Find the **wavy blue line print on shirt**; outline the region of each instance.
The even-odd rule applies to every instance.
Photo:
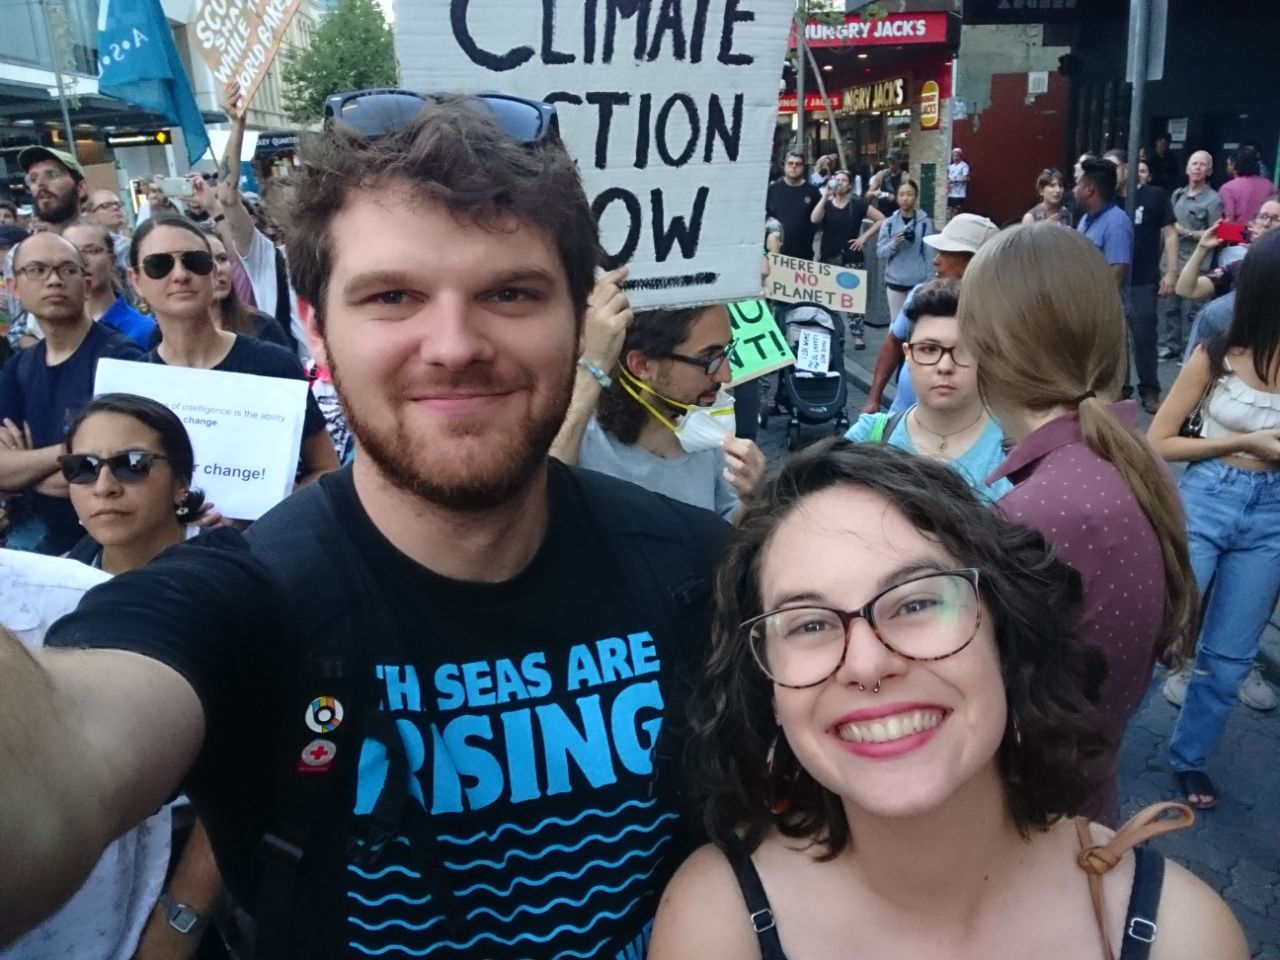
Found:
[[[457,896],[462,897],[479,890],[486,890],[500,897],[508,897],[518,885],[541,886],[555,879],[571,880],[579,878],[595,867],[615,868],[631,859],[653,855],[661,846],[672,841],[672,836],[665,836],[647,850],[632,850],[617,860],[613,861],[592,860],[574,873],[556,872],[541,878],[516,877],[504,891],[488,884],[478,883],[455,892]]]
[[[418,932],[423,931],[444,918],[441,916],[436,916],[421,924],[414,924],[399,918],[390,919],[374,924],[370,924],[355,916],[348,916],[347,921],[368,931],[377,932],[392,927],[401,927],[406,930]]]
[[[530,837],[549,825],[557,825],[567,827],[575,825],[587,817],[596,816],[607,818],[615,816],[628,808],[648,809],[656,803],[656,798],[647,801],[631,800],[611,811],[595,810],[585,810],[569,821],[555,817],[550,817],[531,827],[526,828],[513,824],[503,824],[491,833],[481,832],[467,838],[441,835],[437,838],[441,841],[462,845],[470,844],[480,840],[496,841],[505,831],[510,830]]]
[[[525,904],[518,905],[509,915],[504,915],[489,907],[479,907],[467,913],[467,919],[472,919],[481,914],[488,914],[504,923],[508,923],[521,913],[542,914],[557,906],[581,907],[594,896],[600,893],[618,893],[634,883],[648,878],[657,870],[657,863],[647,871],[634,875],[616,886],[595,885],[581,899],[557,898],[542,906],[536,907]]]
[[[411,898],[399,893],[392,893],[376,899],[369,899],[353,891],[348,891],[347,895],[367,907],[377,907],[393,901],[413,906],[420,906],[425,904],[432,898],[428,895],[418,898]]]
[[[487,939],[504,946],[513,946],[522,941],[546,943],[563,934],[584,934],[603,920],[618,920],[625,916],[643,899],[639,896],[615,913],[604,912],[596,915],[592,921],[583,927],[576,927],[570,924],[564,924],[541,936],[523,932],[508,941],[492,933],[486,932],[479,933],[469,941],[458,943],[450,941],[436,941],[424,949],[416,950],[397,944],[389,944],[376,950],[354,941],[348,942],[350,947],[370,956],[375,956],[398,950],[413,956],[423,957],[439,949],[446,947],[459,951],[469,949],[482,940]]]
[[[484,866],[500,869],[505,868],[509,860],[515,857],[531,860],[536,860],[552,852],[572,853],[577,851],[589,843],[597,841],[611,844],[631,832],[649,833],[656,829],[665,821],[678,819],[678,813],[666,813],[648,826],[630,825],[612,837],[607,837],[597,834],[586,837],[572,846],[553,844],[540,851],[532,852],[517,850],[510,851],[499,861],[477,860],[466,863],[461,863],[445,861],[445,866],[451,869],[466,870]]]
[[[597,956],[599,950],[607,943],[609,938],[607,936],[585,952],[581,952],[574,950],[565,950],[555,955],[551,960],[571,960],[571,958],[579,958],[579,960],[591,960]],[[395,947],[385,947],[375,951],[369,949],[360,944],[352,942],[350,946],[368,955],[380,955]]]
[[[347,870],[366,880],[376,880],[392,873],[399,873],[411,879],[422,879],[422,874],[401,865],[389,865],[374,873],[368,873],[353,865],[349,864]]]

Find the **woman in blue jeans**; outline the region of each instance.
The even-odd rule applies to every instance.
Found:
[[[1153,421],[1148,436],[1156,450],[1170,461],[1191,461],[1179,485],[1187,518],[1191,564],[1203,598],[1208,592],[1195,666],[1171,741],[1168,762],[1188,803],[1203,810],[1217,805],[1217,790],[1207,774],[1208,760],[1221,738],[1241,684],[1250,669],[1280,590],[1280,232],[1254,245],[1241,266],[1234,316],[1228,329],[1195,349]],[[1198,437],[1180,436],[1180,426],[1198,407],[1202,421]]]

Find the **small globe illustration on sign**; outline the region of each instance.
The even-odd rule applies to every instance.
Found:
[[[849,272],[841,272],[836,274],[835,278],[836,284],[843,288],[851,290],[857,288],[860,284],[860,279],[856,274]]]

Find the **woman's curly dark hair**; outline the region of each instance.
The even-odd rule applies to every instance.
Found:
[[[765,550],[774,532],[802,500],[833,486],[857,487],[880,495],[963,566],[980,570],[980,598],[993,624],[1011,717],[997,756],[1013,818],[1023,835],[1077,812],[1096,790],[1085,766],[1108,748],[1095,707],[1106,670],[1102,654],[1076,644],[1075,630],[1083,597],[1079,573],[1052,556],[1038,532],[1008,522],[980,502],[960,475],[945,465],[882,445],[857,445],[837,439],[815,445],[792,459],[747,505],[718,573],[712,647],[698,693],[691,703],[693,776],[705,802],[704,819],[709,836],[719,845],[754,849],[772,826],[788,837],[812,840],[824,859],[837,855],[851,840],[841,800],[802,770],[778,735],[772,782],[766,770],[766,753],[778,732],[772,706],[772,685],[757,666],[738,625],[763,611],[758,583]],[[786,812],[770,813],[770,799],[785,790]]]

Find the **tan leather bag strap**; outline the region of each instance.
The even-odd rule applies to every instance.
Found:
[[[1165,802],[1151,805],[1140,811],[1122,826],[1105,845],[1095,844],[1086,818],[1076,818],[1075,822],[1081,849],[1076,861],[1087,875],[1094,912],[1102,940],[1104,960],[1115,960],[1107,928],[1105,907],[1103,902],[1101,877],[1117,864],[1130,849],[1154,837],[1189,827],[1195,822],[1194,812],[1183,803]],[[1165,817],[1169,813],[1175,813],[1174,817]]]

